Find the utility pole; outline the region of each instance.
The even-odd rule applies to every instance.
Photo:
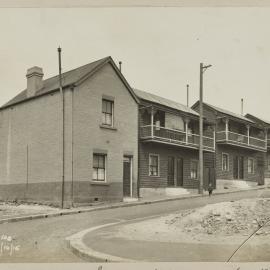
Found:
[[[203,63],[200,63],[200,90],[199,109],[199,183],[198,192],[199,194],[203,194],[203,72],[208,68],[212,66],[210,65],[204,66]]]
[[[61,196],[61,207],[63,210],[64,206],[64,175],[65,169],[64,171],[65,161],[65,148],[64,150],[65,144],[65,133],[64,126],[65,122],[64,115],[64,97],[62,85],[62,76],[61,57],[61,49],[59,46],[58,51],[59,69],[59,85],[60,93],[61,107],[60,105],[61,111],[61,133],[62,147],[61,146],[62,154],[62,177]]]

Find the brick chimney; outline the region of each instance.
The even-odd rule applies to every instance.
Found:
[[[43,72],[42,68],[35,66],[27,70],[27,75],[26,73],[27,81],[27,97],[31,97],[35,95],[37,91],[43,87]]]

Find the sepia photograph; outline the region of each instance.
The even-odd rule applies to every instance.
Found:
[[[109,5],[93,6],[0,5],[0,73],[1,78],[0,101],[0,261],[3,266],[8,263],[84,263],[90,266],[101,264],[94,269],[102,270],[111,263],[136,267],[131,263],[223,263],[266,263],[270,261],[270,21],[270,6],[150,5]],[[148,269],[159,269],[150,264]]]

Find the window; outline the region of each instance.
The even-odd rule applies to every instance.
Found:
[[[149,175],[152,176],[158,176],[159,174],[159,156],[157,155],[150,154],[149,157]]]
[[[253,158],[248,158],[248,173],[254,173],[254,163],[255,163]]]
[[[114,102],[109,100],[103,99],[102,100],[102,124],[104,125],[113,126],[113,108]]]
[[[190,172],[191,179],[197,179],[198,177],[198,162],[196,161],[191,161],[191,165]]]
[[[228,171],[229,169],[229,155],[225,153],[222,153],[222,171]]]
[[[105,181],[106,177],[106,155],[100,154],[94,154],[93,157],[93,175],[92,179],[95,181]]]

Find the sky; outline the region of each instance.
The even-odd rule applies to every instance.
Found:
[[[162,7],[130,8],[40,8],[28,8],[8,9],[0,8],[0,31],[1,35],[0,50],[0,76],[1,80],[0,99],[0,105],[2,105],[26,88],[26,70],[33,66],[43,67],[44,79],[58,74],[57,46],[62,46],[62,60],[63,72],[110,55],[116,63],[122,61],[123,74],[131,86],[146,91],[186,104],[186,84],[190,84],[190,105],[194,104],[199,98],[199,67],[200,63],[213,65],[204,74],[204,101],[236,113],[241,113],[241,98],[244,98],[244,113],[254,114],[270,121],[270,8],[264,7],[210,8],[189,7],[185,8]]]

